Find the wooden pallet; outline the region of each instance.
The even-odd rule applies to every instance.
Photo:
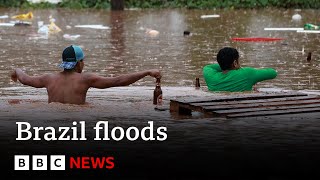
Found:
[[[191,115],[192,111],[196,111],[204,113],[209,115],[230,118],[244,117],[261,116],[277,115],[288,114],[301,113],[316,112],[320,112],[320,96],[316,95],[310,95],[301,93],[291,92],[284,93],[265,93],[245,94],[222,96],[191,99],[170,100],[170,111],[175,112],[181,114],[187,114]]]

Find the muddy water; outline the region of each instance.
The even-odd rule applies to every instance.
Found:
[[[239,49],[241,56],[241,62],[243,66],[263,67],[275,67],[279,73],[277,79],[259,84],[262,87],[272,87],[297,90],[306,89],[319,89],[319,34],[308,34],[291,31],[264,31],[265,27],[302,27],[306,23],[319,23],[319,10],[301,10],[267,9],[263,10],[213,10],[209,11],[191,10],[130,10],[122,12],[98,11],[50,10],[33,10],[34,16],[33,25],[29,27],[0,27],[1,35],[1,74],[0,87],[17,86],[11,83],[7,77],[8,72],[15,67],[23,68],[31,74],[39,74],[47,72],[55,72],[59,70],[57,66],[60,62],[62,49],[71,44],[77,44],[83,47],[87,57],[85,70],[89,72],[95,72],[101,75],[110,76],[151,68],[160,68],[163,73],[163,84],[170,86],[192,86],[195,77],[200,75],[200,81],[204,83],[201,72],[204,65],[215,62],[215,56],[219,49],[225,46],[232,46]],[[45,25],[49,23],[49,14],[56,18],[56,23],[63,31],[46,39],[37,39],[37,21],[43,21]],[[284,38],[284,40],[273,42],[235,42],[230,39],[234,37],[271,37]],[[110,29],[99,29],[77,28],[76,25],[86,25],[99,24],[110,27]],[[24,10],[1,9],[0,14],[14,15],[27,12]],[[146,27],[159,31],[159,35],[155,37],[148,36],[145,32]],[[205,14],[219,14],[221,18],[213,18],[201,19],[200,16]],[[79,39],[71,40],[63,38],[63,34],[80,35]],[[153,85],[152,79],[146,79],[134,85]],[[298,12],[303,18],[299,21],[293,21],[291,16]],[[306,60],[308,51],[312,52],[312,60],[309,64]],[[193,34],[189,37],[183,36],[183,30],[188,30]],[[2,19],[3,22],[8,22],[12,19]],[[305,54],[301,51],[304,46]]]
[[[121,12],[76,10],[37,10],[33,11],[35,17],[32,26],[0,27],[1,48],[0,52],[0,111],[2,143],[18,144],[13,149],[19,152],[19,142],[14,141],[16,134],[16,121],[29,121],[32,125],[45,126],[70,126],[73,121],[86,121],[88,128],[92,128],[98,120],[109,120],[112,126],[147,126],[146,121],[155,121],[156,126],[168,126],[168,139],[166,147],[174,149],[172,156],[196,147],[201,152],[214,152],[218,154],[237,152],[240,157],[251,152],[259,152],[261,163],[270,163],[273,159],[267,150],[276,150],[274,153],[287,158],[296,157],[295,162],[304,158],[306,162],[311,159],[305,158],[304,152],[314,153],[318,144],[320,123],[318,114],[298,115],[227,120],[219,118],[209,118],[197,113],[190,117],[177,116],[167,111],[155,111],[152,102],[152,95],[154,87],[154,79],[147,77],[128,87],[114,88],[104,90],[90,89],[88,93],[87,104],[83,106],[73,106],[56,103],[48,104],[46,90],[30,88],[11,82],[8,75],[12,69],[18,67],[33,75],[58,72],[62,49],[71,44],[76,44],[83,47],[86,57],[84,70],[106,76],[112,76],[152,68],[160,68],[163,74],[162,86],[164,94],[164,107],[168,107],[170,99],[181,97],[199,97],[218,96],[218,94],[208,92],[201,75],[203,65],[215,62],[215,56],[219,49],[225,46],[237,47],[241,55],[240,59],[242,66],[263,67],[275,67],[279,74],[276,79],[259,83],[258,88],[263,91],[297,90],[319,94],[320,68],[319,34],[307,34],[290,31],[265,31],[264,27],[302,27],[306,23],[320,23],[319,10],[303,10],[265,9],[263,10],[212,10],[208,11],[192,10],[128,10]],[[54,17],[62,32],[44,38],[38,35],[37,21],[43,21],[47,25],[49,14]],[[230,39],[234,37],[279,37],[285,40],[273,42],[235,42]],[[99,24],[109,27],[109,29],[76,28],[75,25]],[[12,9],[1,9],[0,14],[16,15],[27,11]],[[158,30],[160,35],[153,37],[144,32],[146,28]],[[200,77],[201,90],[194,90],[194,77]],[[206,14],[219,14],[220,18],[201,19],[200,16]],[[291,17],[295,12],[302,15],[302,21],[292,21]],[[64,38],[63,34],[80,35],[79,39],[73,40]],[[308,51],[312,52],[312,62],[306,61]],[[184,30],[190,30],[192,36],[183,36]],[[11,19],[2,19],[3,23]],[[281,167],[285,161],[275,167]],[[299,147],[297,151],[291,147]],[[86,146],[89,150],[94,147]]]

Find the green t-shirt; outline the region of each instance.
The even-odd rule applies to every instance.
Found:
[[[258,82],[265,80],[276,78],[277,74],[276,69],[270,68],[257,69],[249,67],[243,67],[239,69],[235,70],[231,70],[226,73],[223,73],[219,65],[220,64],[212,64],[206,65],[203,69],[203,75],[208,88],[211,91],[227,91],[232,92],[251,91],[253,86]]]

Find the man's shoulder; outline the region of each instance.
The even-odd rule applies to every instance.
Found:
[[[245,72],[252,72],[257,70],[257,69],[253,67],[247,67],[249,66],[245,67],[242,67],[238,70],[241,70],[238,72],[242,72],[240,71]]]
[[[253,71],[268,70],[276,70],[273,68],[261,68],[247,67],[241,67],[241,70],[246,71]]]
[[[83,72],[85,73],[78,73],[82,76],[80,77],[86,78],[90,78],[98,75],[96,75],[96,74],[88,72]]]

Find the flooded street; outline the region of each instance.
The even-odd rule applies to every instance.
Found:
[[[9,154],[20,153],[23,148],[27,153],[48,151],[58,153],[77,147],[78,152],[93,152],[97,149],[108,149],[112,152],[120,154],[119,158],[141,156],[147,158],[148,165],[141,159],[137,163],[148,167],[146,171],[152,172],[152,161],[175,170],[175,165],[190,168],[181,158],[199,155],[198,159],[194,158],[189,164],[195,163],[204,168],[203,160],[223,162],[218,170],[222,173],[238,172],[242,162],[249,162],[248,167],[256,167],[258,171],[267,172],[272,166],[276,172],[287,173],[301,168],[303,172],[313,171],[311,164],[320,158],[313,156],[319,152],[320,140],[320,121],[319,113],[313,113],[290,116],[259,117],[228,120],[221,118],[209,118],[199,113],[184,117],[172,114],[168,111],[170,99],[185,97],[205,97],[220,96],[216,93],[208,92],[202,74],[203,66],[215,62],[217,53],[223,46],[231,46],[239,49],[241,66],[264,67],[274,67],[279,73],[275,79],[259,83],[257,87],[261,91],[271,91],[294,90],[316,94],[320,94],[320,34],[299,33],[294,31],[267,31],[263,28],[303,27],[305,23],[316,23],[320,21],[320,10],[268,9],[248,10],[130,10],[115,12],[100,10],[77,10],[57,9],[55,10],[33,10],[34,18],[32,26],[0,27],[0,118],[1,146],[7,147]],[[155,79],[146,77],[127,87],[120,87],[101,90],[89,89],[87,96],[88,104],[80,106],[55,103],[47,104],[47,90],[27,87],[11,81],[9,75],[12,69],[21,68],[31,75],[59,72],[62,49],[74,43],[82,47],[86,56],[84,71],[110,77],[142,70],[160,68],[163,76],[161,82],[165,111],[156,111],[152,102]],[[86,142],[85,146],[72,142],[42,142],[36,143],[15,141],[17,121],[27,121],[34,126],[70,126],[73,121],[86,121],[87,127],[91,129],[97,121],[109,121],[112,127],[116,126],[127,127],[131,126],[144,127],[148,121],[154,121],[156,126],[166,126],[168,130],[168,140],[162,143],[138,142],[129,147],[125,143],[108,143]],[[61,28],[62,32],[44,38],[38,35],[38,20],[48,24],[50,14],[56,20],[55,24]],[[231,41],[235,37],[265,37],[284,38],[283,40],[271,42],[241,42]],[[10,9],[0,9],[0,15],[11,15],[26,13],[22,10]],[[102,25],[109,28],[101,29],[81,28],[76,25]],[[159,35],[153,37],[145,33],[148,28],[159,31]],[[194,90],[195,77],[200,77],[201,90]],[[303,18],[299,21],[293,21],[291,16],[298,12]],[[199,18],[206,14],[219,14],[220,18]],[[161,159],[166,157],[176,163],[163,165]],[[66,39],[65,34],[80,35],[76,40]],[[312,51],[312,60],[307,62],[307,53]],[[182,35],[185,30],[191,31],[191,36]],[[11,19],[1,19],[2,22],[7,22]],[[210,169],[204,173],[211,173]],[[8,148],[8,142],[12,145]],[[129,151],[126,155],[121,154]],[[93,131],[87,133],[92,135]]]
[[[225,46],[231,46],[237,48],[240,52],[240,60],[243,66],[262,67],[275,67],[280,75],[274,80],[261,83],[258,87],[271,87],[294,90],[310,89],[315,90],[319,89],[320,80],[319,65],[320,58],[319,51],[319,34],[309,33],[298,33],[294,31],[267,31],[263,28],[302,27],[307,23],[316,23],[319,19],[319,10],[303,10],[299,11],[270,9],[260,10],[214,10],[208,11],[192,10],[128,10],[123,12],[99,11],[87,11],[63,10],[33,10],[34,18],[30,27],[0,27],[1,39],[1,62],[0,87],[17,86],[17,84],[12,84],[7,76],[11,69],[18,67],[25,69],[29,74],[39,74],[59,71],[57,66],[61,61],[61,54],[63,49],[71,44],[77,44],[83,47],[86,57],[84,71],[93,72],[106,76],[115,76],[120,74],[152,68],[160,68],[163,73],[162,86],[193,86],[194,80],[198,75],[203,86],[202,70],[203,66],[216,61],[216,55],[219,49]],[[45,24],[49,24],[49,15],[56,19],[55,23],[63,30],[57,34],[51,35],[46,39],[36,38],[38,29],[37,22],[42,20]],[[235,37],[267,37],[284,38],[284,40],[272,42],[241,42],[231,41]],[[78,25],[103,25],[110,29],[95,29],[74,27]],[[1,9],[0,14],[6,14],[10,15],[25,13],[21,10],[15,10]],[[157,30],[160,34],[155,37],[148,36],[145,32],[147,28]],[[133,85],[141,85],[154,86],[152,79],[146,79]],[[63,34],[80,35],[76,40],[64,39]],[[205,14],[219,14],[220,18],[199,18]],[[291,17],[298,12],[303,18],[299,21],[293,21]],[[306,61],[308,52],[312,52],[312,59],[310,63]],[[182,36],[185,30],[191,31],[192,36]],[[2,19],[7,22],[11,19]]]

